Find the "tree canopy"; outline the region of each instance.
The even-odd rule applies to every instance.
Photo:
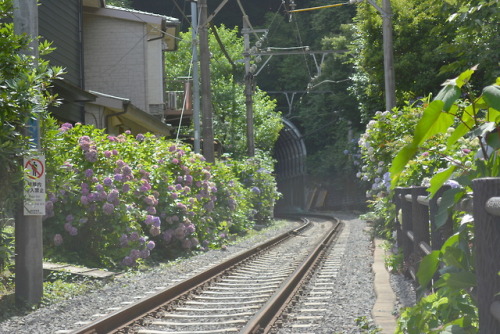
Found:
[[[211,81],[213,112],[213,125],[215,137],[222,143],[226,152],[242,157],[246,151],[246,109],[243,80],[244,74],[244,65],[241,61],[243,52],[243,42],[236,28],[230,29],[224,26],[211,29],[215,32],[210,35],[209,44],[211,55]],[[282,127],[280,113],[276,110],[276,103],[263,91],[256,87],[253,99],[255,143],[257,149],[270,153]],[[167,90],[182,90],[182,81],[177,78],[192,76],[191,60],[192,56],[191,47],[191,32],[179,34],[182,40],[179,44],[179,48],[177,52],[167,54],[166,61],[166,69],[168,77]],[[221,39],[222,45],[217,40],[215,34]]]

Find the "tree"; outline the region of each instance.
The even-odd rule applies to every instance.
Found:
[[[412,100],[430,93],[437,93],[440,84],[450,76],[471,67],[480,61],[479,69],[483,73],[490,73],[477,85],[488,85],[498,72],[498,56],[499,38],[498,26],[495,22],[498,15],[498,1],[462,0],[450,0],[441,2],[408,0],[392,0],[394,40],[394,50],[397,98],[399,106],[403,105],[405,100]],[[359,102],[362,118],[366,123],[377,110],[383,110],[384,86],[381,17],[374,7],[367,3],[359,4],[353,27],[355,33],[351,48],[355,70],[353,77],[353,91]]]
[[[27,153],[30,147],[30,140],[24,132],[32,118],[42,117],[46,114],[47,106],[54,101],[54,97],[49,93],[50,81],[61,74],[61,68],[50,68],[48,62],[23,53],[23,49],[27,48],[30,42],[28,36],[14,34],[13,17],[13,4],[11,0],[0,1],[0,186],[2,190],[0,194],[0,245],[0,272],[9,259],[8,249],[6,240],[11,238],[4,232],[5,224],[3,218],[11,216],[17,202],[21,199],[23,174],[22,159],[23,155]],[[41,43],[38,51],[42,54],[50,51],[50,43]]]
[[[243,48],[243,41],[237,34],[237,29],[229,29],[223,26],[214,29],[222,42],[220,46],[214,34],[210,34],[209,46],[211,53],[211,65],[212,99],[214,115],[213,127],[216,138],[221,141],[226,152],[231,153],[238,157],[244,156],[246,151],[246,130],[244,86],[242,82],[244,74],[244,64],[236,61],[242,58]],[[256,148],[270,153],[282,127],[280,113],[275,111],[275,101],[257,87],[254,96],[254,119],[255,141]],[[175,79],[182,77],[191,76],[191,32],[179,34],[182,40],[179,44],[179,48],[177,52],[167,54],[166,61],[166,68],[168,79],[167,90],[182,90],[182,81]]]

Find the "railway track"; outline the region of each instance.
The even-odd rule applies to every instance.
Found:
[[[144,334],[197,333],[265,333],[271,330],[281,314],[286,313],[291,302],[295,302],[303,283],[313,277],[312,270],[319,266],[322,257],[324,257],[341,227],[337,220],[326,220],[314,219],[291,231],[255,248],[238,255],[174,286],[110,314],[71,332],[75,334],[106,333],[140,333]]]

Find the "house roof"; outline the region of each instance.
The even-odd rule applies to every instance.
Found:
[[[88,91],[96,97],[95,102],[88,102],[90,103],[104,107],[115,113],[113,114],[108,114],[107,117],[119,116],[120,117],[128,120],[146,129],[150,132],[160,135],[167,136],[171,135],[172,128],[168,125],[160,121],[160,119],[151,115],[135,106],[131,103],[129,99],[110,95],[94,91]]]

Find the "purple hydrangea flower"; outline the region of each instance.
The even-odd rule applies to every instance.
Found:
[[[114,180],[117,181],[122,181],[123,177],[121,174],[115,174],[114,176]]]
[[[148,249],[144,249],[140,251],[140,257],[144,259],[148,258],[150,255],[150,250]]]
[[[112,185],[112,181],[113,182],[111,178],[107,177],[105,178],[104,178],[103,182],[105,186],[109,186],[108,187]]]
[[[124,167],[126,165],[124,161],[122,160],[117,160],[116,163],[116,165],[120,168]]]
[[[64,125],[63,123],[59,129],[60,132],[65,132],[73,128],[73,125],[70,123],[64,123]]]
[[[120,245],[121,247],[125,247],[128,246],[128,238],[126,234],[122,234],[119,239]]]
[[[129,267],[134,265],[135,263],[135,262],[131,257],[127,256],[122,260],[122,264],[126,266],[130,266]]]
[[[119,195],[119,194],[118,190],[114,189],[108,194],[107,199],[107,201],[111,203],[112,203],[118,199]]]
[[[110,158],[112,156],[112,152],[108,150],[107,149],[104,153],[104,155],[106,158]]]
[[[127,182],[126,184],[123,184],[122,191],[126,193],[126,192],[130,191],[130,186]]]
[[[53,212],[54,204],[52,201],[47,201],[45,205],[46,211],[49,212]]]
[[[63,242],[63,236],[62,238],[61,234],[55,234],[53,240],[55,246],[60,246]]]
[[[139,134],[136,136],[136,140],[141,141],[142,141],[146,138],[145,137],[143,134]]]
[[[174,236],[178,239],[180,240],[184,238],[185,236],[185,226],[182,224],[180,224],[175,230],[174,232]]]
[[[189,239],[184,239],[182,242],[182,248],[186,249],[190,249],[192,245],[191,244],[191,240]]]
[[[151,250],[155,248],[155,244],[154,241],[149,241],[146,246],[147,248],[147,249]]]
[[[85,153],[85,159],[90,162],[96,162],[97,160],[97,151],[95,150],[89,150],[89,151]]]
[[[173,234],[174,234],[172,230],[168,229],[170,230],[166,230],[163,234],[163,237],[164,241],[168,244],[172,240]]]
[[[85,173],[84,171],[86,177],[89,178],[91,178],[93,175],[93,170],[91,169],[87,169],[86,171],[85,169]]]
[[[195,232],[195,225],[193,224],[188,224],[186,227],[186,234],[191,234]]]
[[[153,236],[157,236],[161,234],[161,231],[159,227],[155,226],[151,226],[150,230],[150,234]]]
[[[78,229],[76,227],[72,227],[69,231],[69,234],[72,236],[76,236],[78,233]]]
[[[106,202],[103,206],[102,208],[104,213],[107,215],[109,215],[113,214],[114,209],[114,205],[110,203]]]
[[[252,188],[251,191],[256,194],[259,195],[260,195],[261,192],[259,188],[255,186],[255,187]]]
[[[132,259],[137,260],[140,256],[140,251],[136,249],[132,249],[130,252],[130,255],[129,255]]]
[[[135,231],[131,233],[129,239],[132,241],[138,241],[140,237],[139,236],[138,232],[135,232]]]

